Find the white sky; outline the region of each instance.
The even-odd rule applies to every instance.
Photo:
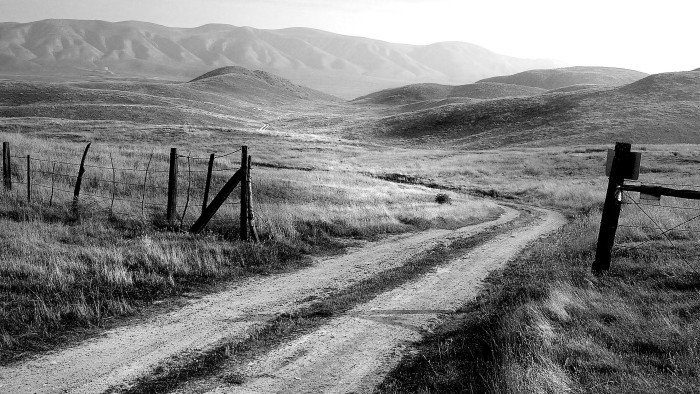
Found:
[[[193,27],[209,23],[222,23],[268,29],[301,26],[395,42],[425,44],[442,41],[464,41],[483,46],[498,53],[525,58],[552,58],[574,65],[597,65],[629,68],[651,73],[694,69],[700,67],[699,35],[700,29],[700,3],[695,0],[638,1],[620,0],[477,0],[174,0],[0,0],[0,21],[25,22],[53,18],[80,19],[97,19],[111,21],[138,20],[179,27]]]

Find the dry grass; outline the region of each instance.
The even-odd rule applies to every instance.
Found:
[[[0,261],[0,301],[3,306],[0,318],[0,352],[5,363],[27,352],[45,349],[65,340],[73,329],[101,326],[117,317],[131,314],[155,300],[258,273],[292,269],[305,264],[304,256],[309,253],[336,252],[349,242],[341,238],[366,239],[392,233],[414,231],[432,227],[452,228],[484,220],[499,212],[495,205],[453,194],[453,204],[443,205],[434,202],[435,192],[419,186],[399,185],[346,171],[313,171],[257,166],[253,169],[254,195],[259,231],[264,242],[255,246],[234,241],[238,228],[238,205],[230,204],[220,211],[205,236],[195,237],[183,232],[166,230],[164,215],[167,179],[167,149],[152,150],[133,144],[93,144],[86,164],[108,168],[87,167],[78,218],[71,208],[74,177],[54,177],[54,197],[50,197],[50,188],[34,187],[31,203],[27,203],[25,185],[26,161],[21,159],[28,153],[37,158],[77,164],[84,147],[82,143],[51,141],[6,133],[2,138],[12,144],[14,189],[0,195]],[[178,215],[183,216],[182,228],[187,229],[200,213],[205,172],[187,172],[187,160],[180,158]],[[212,196],[236,170],[238,155],[233,155],[217,161]],[[38,172],[54,170],[50,162],[32,162],[32,184],[52,185],[51,175]],[[116,184],[112,184],[112,160],[115,168],[149,170],[145,198],[143,192],[144,172],[116,170]],[[54,171],[71,175],[77,173],[77,166],[60,165]],[[191,163],[193,170],[204,171],[207,162]],[[188,211],[184,214],[188,181],[190,185]],[[117,199],[110,212],[112,192]]]
[[[697,356],[700,351],[700,268],[696,249],[700,236],[700,222],[695,220],[682,227],[692,231],[673,231],[668,234],[671,241],[659,236],[654,223],[635,205],[626,205],[619,222],[624,225],[640,225],[648,228],[619,228],[610,274],[597,278],[589,272],[594,256],[605,180],[600,175],[603,161],[598,148],[588,147],[557,154],[554,150],[513,152],[515,157],[492,158],[486,151],[482,164],[471,168],[477,174],[512,171],[514,183],[496,177],[495,185],[503,195],[566,209],[572,220],[561,232],[534,246],[501,273],[492,276],[486,289],[477,301],[466,306],[462,313],[419,345],[419,353],[405,361],[382,386],[380,392],[460,392],[539,393],[698,392],[700,367]],[[646,146],[643,156],[642,181],[647,184],[664,183],[700,184],[697,174],[697,158],[700,153],[696,146]],[[660,226],[669,228],[697,216],[700,203],[663,197],[661,205],[693,208],[687,209],[641,206]],[[519,181],[519,176],[527,177],[528,168],[536,169],[541,181]],[[573,179],[556,175],[564,168],[578,168]],[[504,164],[490,171],[486,165],[490,160]],[[638,200],[638,195],[631,194],[625,201]],[[569,164],[555,164],[566,158]],[[537,163],[549,164],[538,168]]]

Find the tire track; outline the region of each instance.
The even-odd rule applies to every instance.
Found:
[[[371,392],[398,363],[405,352],[407,343],[420,341],[427,332],[440,323],[445,315],[451,313],[477,294],[479,285],[491,270],[501,267],[516,256],[531,242],[559,228],[567,221],[557,212],[542,210],[543,216],[537,223],[498,236],[457,259],[416,280],[382,294],[371,301],[355,308],[349,313],[332,320],[311,334],[305,335],[253,361],[240,374],[248,379],[243,385],[221,385],[208,393],[278,393],[283,392],[306,393],[323,393]]]

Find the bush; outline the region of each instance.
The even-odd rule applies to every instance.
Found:
[[[450,196],[448,194],[442,193],[440,193],[436,195],[435,200],[438,204],[447,204],[445,203],[451,204],[452,201]]]

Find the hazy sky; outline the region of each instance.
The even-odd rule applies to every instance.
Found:
[[[355,35],[395,42],[425,44],[441,41],[464,41],[479,45],[499,53],[520,57],[557,59],[572,65],[599,65],[629,68],[652,73],[700,68],[700,52],[698,48],[700,7],[695,0],[636,1],[620,0],[477,0],[207,0],[0,0],[0,21],[25,22],[51,18],[149,21],[167,26],[192,27],[208,23],[220,23],[270,29],[299,26],[316,28],[342,34]]]

